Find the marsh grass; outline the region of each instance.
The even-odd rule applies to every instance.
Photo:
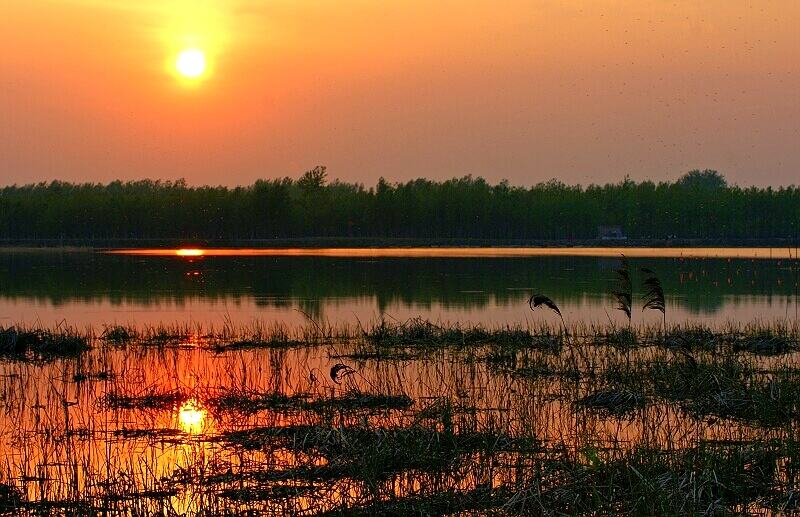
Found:
[[[625,389],[604,389],[592,393],[581,398],[576,401],[576,405],[580,407],[596,410],[611,416],[621,416],[630,413],[635,410],[644,408],[646,402],[644,396],[638,392]]]
[[[46,361],[61,357],[76,357],[90,348],[90,336],[82,334],[72,328],[60,328],[53,330],[37,328],[11,327],[7,328],[0,327],[0,357],[12,359],[39,361]]]
[[[199,325],[159,325],[137,329],[133,327],[107,327],[97,336],[91,328],[81,332],[74,329],[21,329],[17,327],[0,328],[0,357],[13,360],[47,360],[76,357],[95,348],[139,347],[203,349],[220,354],[259,349],[273,350],[310,348],[325,346],[343,349],[341,358],[413,360],[441,350],[477,350],[490,348],[500,354],[523,350],[539,350],[558,355],[565,348],[579,350],[594,346],[607,346],[629,351],[652,346],[695,352],[712,350],[749,353],[762,356],[780,356],[800,350],[798,326],[787,322],[764,323],[758,322],[738,326],[731,324],[713,329],[702,325],[674,326],[665,329],[651,326],[577,325],[555,328],[547,325],[486,327],[431,322],[420,319],[412,319],[405,322],[389,322],[383,319],[369,326],[324,326],[316,324],[292,328],[276,323],[265,325],[260,323],[238,326],[227,324],[218,330],[213,327],[204,328]]]
[[[722,361],[704,362],[689,367],[678,364],[658,364],[648,368],[647,373],[654,393],[668,400],[678,402],[686,410],[698,416],[712,415],[767,426],[778,426],[797,421],[800,414],[800,371],[786,369],[769,373],[759,372],[745,362],[725,357]]]
[[[363,337],[365,341],[379,347],[401,346],[419,348],[467,347],[491,344],[497,346],[515,348],[524,348],[541,346],[558,348],[561,344],[560,340],[553,337],[554,333],[548,329],[545,335],[537,335],[520,326],[513,327],[509,326],[490,329],[480,326],[465,327],[455,324],[437,324],[423,319],[415,318],[402,323],[390,323],[384,320],[366,330],[363,330]]]
[[[0,514],[12,514],[18,510],[22,509],[22,504],[23,500],[22,495],[16,487],[6,484],[0,483]]]
[[[129,326],[113,325],[115,326],[105,326],[100,338],[108,343],[125,344],[137,338],[137,331],[133,328]]]
[[[161,391],[156,387],[149,387],[143,391],[134,394],[114,392],[107,393],[101,401],[104,406],[111,409],[168,410],[180,405],[190,399],[190,395],[186,392],[181,390]]]
[[[111,332],[80,334],[93,349],[43,362],[13,356],[0,363],[1,440],[8,453],[0,472],[0,511],[23,515],[323,515],[582,514],[605,515],[770,514],[795,511],[800,501],[800,446],[795,442],[800,421],[800,367],[796,353],[797,327],[790,324],[727,325],[715,328],[695,326],[602,326],[482,328],[413,321],[333,328],[317,323],[304,328],[253,325],[215,329],[192,326],[126,328],[127,339],[110,339]],[[178,426],[178,408],[189,400],[207,412],[207,424],[193,431]],[[358,352],[370,355],[358,364],[340,358]]]
[[[300,393],[289,395],[278,392],[261,392],[249,390],[224,389],[217,393],[206,396],[202,401],[217,412],[252,413],[266,410],[275,411],[290,411],[297,412],[310,411],[318,413],[332,411],[387,410],[402,410],[410,408],[415,401],[406,395],[375,394],[352,389],[346,391],[342,394],[335,394],[331,396],[313,396],[307,393]]]

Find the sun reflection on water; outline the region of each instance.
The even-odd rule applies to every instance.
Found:
[[[175,255],[182,257],[197,257],[205,255],[205,251],[201,249],[194,249],[182,248],[184,249],[179,249],[175,251]]]
[[[189,434],[199,434],[203,432],[207,411],[194,399],[190,399],[182,404],[178,411],[178,420],[181,430]]]

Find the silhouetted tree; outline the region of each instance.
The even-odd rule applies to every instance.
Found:
[[[710,190],[725,189],[727,186],[727,182],[723,176],[715,170],[707,169],[702,171],[695,169],[685,174],[678,180],[678,184],[685,188]]]
[[[297,183],[299,188],[305,192],[308,193],[312,192],[321,188],[326,184],[327,176],[327,168],[324,166],[316,166],[316,167],[304,173]]]

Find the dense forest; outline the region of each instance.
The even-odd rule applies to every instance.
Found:
[[[260,180],[248,187],[189,187],[185,181],[169,182],[149,180],[100,184],[45,183],[0,188],[0,240],[54,239],[187,239],[230,240],[320,237],[403,238],[426,239],[503,239],[526,240],[595,239],[600,226],[619,226],[628,238],[645,239],[681,238],[690,239],[758,239],[795,238],[800,232],[800,187],[763,188],[731,186],[716,170],[691,171],[675,182],[625,181],[607,185],[572,186],[553,180],[530,187],[515,187],[505,181],[495,185],[470,176],[440,182],[419,179],[403,183],[390,183],[381,178],[375,187],[327,180],[326,168],[318,166],[298,179]]]

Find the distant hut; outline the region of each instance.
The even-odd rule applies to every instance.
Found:
[[[598,239],[603,240],[623,240],[627,239],[620,226],[598,226]]]

